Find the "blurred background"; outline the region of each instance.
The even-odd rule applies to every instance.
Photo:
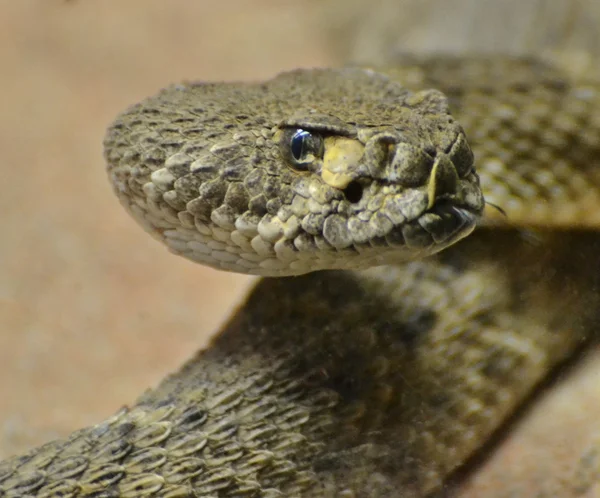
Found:
[[[348,60],[377,61],[393,50],[466,50],[547,53],[560,49],[576,50],[584,60],[587,52],[600,53],[600,2],[589,0],[444,0],[377,0],[196,0],[0,0],[0,421],[0,458],[106,418],[172,371],[202,345],[240,301],[251,283],[250,278],[213,271],[173,256],[141,230],[121,209],[105,178],[101,144],[105,128],[121,110],[170,83],[182,80],[262,79],[294,67],[339,65]],[[545,488],[554,496],[585,496],[599,489],[600,453],[587,459],[590,485],[577,494],[568,483],[569,476],[581,471],[580,458],[594,449],[600,403],[600,364],[595,351],[523,414],[493,454],[463,486],[462,496],[504,496],[507,480],[518,490]]]

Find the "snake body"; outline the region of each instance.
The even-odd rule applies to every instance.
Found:
[[[600,237],[595,233],[600,217],[600,83],[579,80],[545,63],[526,59],[445,58],[402,58],[385,68],[297,71],[257,84],[186,84],[174,86],[124,112],[109,129],[105,143],[109,175],[121,202],[148,231],[180,255],[227,270],[282,276],[262,279],[209,347],[176,373],[109,420],[0,463],[0,497],[276,497],[417,497],[440,490],[451,475],[468,461],[558,363],[566,359],[593,334],[597,316]],[[487,207],[476,232],[467,237],[484,208],[484,200],[503,209],[506,217]]]

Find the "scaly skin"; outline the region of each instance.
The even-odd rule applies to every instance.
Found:
[[[263,279],[209,347],[176,374],[107,421],[6,461],[0,467],[0,496],[16,496],[315,497],[420,497],[435,491],[480,448],[552,368],[570,355],[595,332],[600,238],[595,232],[599,217],[600,96],[595,82],[573,82],[549,68],[531,61],[448,60],[441,62],[405,60],[388,74],[418,88],[436,87],[448,93],[452,112],[464,126],[475,154],[485,198],[506,210],[507,219],[486,212],[484,227],[463,241],[428,259],[362,271],[317,272],[291,278]],[[191,218],[175,213],[198,208],[197,232],[189,226],[180,233],[203,243],[194,233],[216,232],[202,202],[180,202],[183,195],[202,197],[183,180],[178,187],[161,171],[168,156],[183,151],[207,165],[206,148],[195,148],[183,130],[191,121],[172,122],[170,133],[156,133],[156,122],[165,123],[165,113],[182,115],[167,93],[159,112],[122,117],[107,135],[109,169],[121,200],[156,237],[169,242],[165,229]],[[395,203],[410,193],[420,207],[413,220],[449,202],[470,214],[480,210],[477,182],[464,153],[451,155],[457,177],[445,165],[441,176],[429,161],[422,163],[430,174],[397,175],[390,194]],[[248,150],[272,150],[250,163],[271,172],[259,186],[263,193],[273,192],[267,181],[283,177],[274,190],[303,176],[316,200],[362,170],[355,162],[317,161],[311,173],[298,176],[289,166],[260,121],[252,146],[221,161],[251,174]],[[372,175],[360,176],[366,186],[358,203],[364,213],[374,203],[367,223],[373,223],[373,251],[356,265],[391,257],[372,219],[391,207]],[[462,134],[447,118],[443,102],[435,95],[434,118],[447,126],[434,141],[444,155]],[[239,121],[212,108],[213,116],[194,135],[206,142],[208,122],[219,122],[212,144],[229,144],[226,124]],[[365,102],[329,103],[330,112],[359,126],[373,115],[351,112]],[[277,107],[284,115],[296,110],[299,103],[265,90],[259,115]],[[252,209],[251,194],[234,197],[219,194],[211,209],[229,205]],[[326,145],[325,152],[353,151],[362,135],[345,132],[344,140]],[[408,105],[417,114],[408,121],[420,124],[429,99],[417,98]],[[407,157],[416,165],[427,127],[423,124]],[[288,77],[300,97],[310,85],[306,72]],[[189,174],[189,160],[178,155],[166,173]],[[450,233],[450,242],[469,231],[450,217],[453,229],[429,234]],[[380,155],[364,156],[389,176],[392,170]],[[245,86],[235,86],[236,100],[255,104]],[[371,85],[357,72],[349,72],[350,86]],[[321,82],[324,94],[339,95],[333,82]],[[377,92],[363,94],[370,103],[386,100]],[[391,81],[378,87],[388,92],[403,92]],[[231,87],[216,87],[222,99],[231,97]],[[433,252],[440,248],[415,244],[417,252]],[[401,255],[416,258],[414,243]],[[171,244],[171,248],[186,255],[185,244]],[[281,204],[266,214],[278,218]],[[303,125],[312,129],[322,116]],[[195,107],[212,109],[201,99]],[[219,168],[218,183],[228,181]],[[282,266],[271,264],[264,270],[281,270]],[[387,120],[367,124],[390,126]],[[144,107],[156,108],[156,99]],[[158,194],[155,187],[169,186]]]
[[[449,114],[445,96],[434,90],[412,93],[383,75],[360,69],[291,71],[263,84],[197,84],[174,86],[126,111],[109,131],[105,143],[110,178],[123,205],[154,236],[180,255],[221,269],[270,276],[294,275],[322,269],[365,268],[393,260],[421,257],[436,252],[470,233],[484,205],[473,165],[473,156],[461,128]],[[322,139],[322,151],[305,164],[292,164],[291,138],[299,127]]]

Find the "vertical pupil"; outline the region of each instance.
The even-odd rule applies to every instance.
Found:
[[[298,130],[293,136],[291,142],[291,149],[292,155],[295,160],[300,161],[304,157],[305,153],[305,149],[306,141],[311,137],[310,133],[304,130]]]

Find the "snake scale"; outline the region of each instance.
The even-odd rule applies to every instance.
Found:
[[[542,61],[502,57],[443,58],[400,57],[386,68],[353,68],[292,71],[262,83],[176,84],[124,112],[109,129],[104,143],[109,175],[122,204],[149,232],[178,254],[218,268],[279,277],[262,279],[210,345],[176,373],[108,420],[0,463],[0,497],[12,497],[416,497],[438,492],[453,473],[472,458],[549,372],[594,336],[598,315],[600,189],[600,86]]]

